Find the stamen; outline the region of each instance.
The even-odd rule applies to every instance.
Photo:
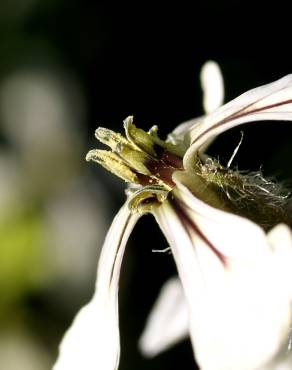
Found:
[[[122,144],[127,146],[129,143],[122,135],[106,128],[100,127],[96,129],[95,134],[96,138],[101,142],[106,145],[110,147],[114,152],[117,151],[117,146]]]
[[[178,155],[178,150],[174,145],[161,140],[157,135],[157,126],[153,126],[148,133],[143,130],[136,127],[133,123],[133,117],[129,116],[124,122],[126,137],[109,129],[100,127],[96,130],[95,135],[99,141],[111,148],[111,152],[102,150],[94,150],[89,152],[86,158],[88,160],[92,160],[98,163],[127,182],[129,182],[143,186],[149,186],[156,185],[162,187],[166,192],[176,185],[172,180],[172,175],[174,171],[182,169],[182,156]]]
[[[131,183],[139,183],[139,180],[135,172],[130,169],[118,155],[109,151],[95,149],[88,152],[86,156],[86,161],[93,161],[101,165],[106,169],[112,173],[119,177],[125,181]]]

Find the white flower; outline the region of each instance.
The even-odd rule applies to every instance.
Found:
[[[63,340],[54,370],[94,369],[113,370],[118,368],[119,355],[118,292],[119,273],[126,241],[138,218],[148,212],[153,214],[170,244],[184,292],[188,313],[187,322],[184,305],[176,323],[173,319],[167,335],[158,335],[163,329],[157,330],[157,324],[164,326],[159,319],[152,325],[153,333],[141,340],[142,346],[149,354],[157,352],[179,336],[184,335],[188,327],[197,362],[202,370],[224,370],[289,369],[284,356],[291,323],[292,238],[289,228],[280,222],[290,222],[285,209],[285,195],[270,181],[264,179],[260,173],[244,174],[222,166],[215,160],[202,153],[212,139],[222,132],[244,123],[262,120],[292,120],[292,74],[275,82],[250,91],[204,117],[183,124],[173,131],[166,142],[158,139],[156,126],[147,133],[135,127],[130,116],[125,122],[126,137],[106,129],[99,128],[96,133],[97,138],[110,147],[112,151],[92,150],[87,158],[95,161],[130,183],[127,201],[114,220],[103,247],[98,267],[96,291],[90,303],[79,312]],[[169,308],[160,302],[158,306],[158,317]],[[217,103],[215,98],[215,103],[206,104],[210,112]],[[155,339],[158,347],[156,352],[151,345]]]

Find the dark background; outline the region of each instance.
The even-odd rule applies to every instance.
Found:
[[[84,161],[85,152],[99,145],[94,138],[94,129],[101,125],[121,132],[123,119],[133,114],[137,125],[146,129],[157,123],[162,138],[178,124],[203,113],[199,74],[202,64],[209,59],[217,61],[222,68],[225,84],[226,102],[251,88],[270,82],[292,72],[291,41],[291,23],[288,10],[279,1],[268,8],[266,3],[251,3],[244,1],[202,1],[165,3],[152,1],[122,2],[46,0],[6,0],[0,4],[0,89],[7,79],[21,71],[44,71],[61,83],[72,80],[83,112],[78,124],[69,125],[70,131],[83,140],[73,157],[73,173],[84,179],[93,203],[99,208],[102,196],[106,197],[105,226],[101,230],[100,245],[112,217],[124,200],[124,184],[102,169]],[[147,315],[163,282],[175,273],[175,267],[170,254],[151,254],[151,248],[163,248],[165,240],[150,216],[140,221],[131,237],[126,253],[121,279],[120,300],[122,353],[120,369],[176,369],[180,366],[186,369],[195,369],[190,345],[188,341],[152,360],[144,360],[137,351],[136,345]],[[81,287],[72,284],[69,299],[66,294],[62,274],[54,274],[52,269],[41,286],[30,285],[19,288],[21,292],[17,298],[0,304],[0,323],[7,333],[20,327],[33,336],[33,341],[47,358],[48,369],[56,354],[58,342],[78,308],[88,300],[93,289],[97,250],[90,275]],[[257,170],[262,164],[265,175],[277,175],[278,179],[288,184],[291,180],[291,129],[288,123],[265,125],[258,123],[245,128],[245,136],[235,163],[241,169]],[[46,207],[52,193],[46,189],[41,192],[34,188],[25,194],[22,208],[32,210],[37,217],[44,217]],[[239,130],[232,130],[218,139],[210,150],[213,155],[220,156],[223,163],[228,160],[239,140]],[[2,151],[19,154],[17,143],[10,138],[4,125],[0,133]],[[51,180],[57,177],[56,168],[66,172],[66,161],[57,159],[44,167]],[[53,193],[64,194],[73,181],[71,175],[60,186],[58,181]],[[11,282],[4,275],[1,284],[8,287]],[[11,101],[11,111],[22,102]],[[50,235],[46,235],[47,247],[50,251]],[[55,152],[55,142],[48,146]],[[63,88],[70,92],[70,84]],[[0,181],[6,176],[0,173]],[[104,194],[99,193],[101,186]]]

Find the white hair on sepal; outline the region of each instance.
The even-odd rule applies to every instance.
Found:
[[[225,205],[229,211],[250,219],[268,231],[278,223],[285,223],[292,227],[291,211],[291,196],[290,192],[283,183],[275,181],[273,178],[264,176],[261,168],[257,171],[239,171],[236,167],[232,168],[221,165],[218,159],[208,157],[200,161],[197,174],[203,177],[209,186],[221,193],[221,200]]]

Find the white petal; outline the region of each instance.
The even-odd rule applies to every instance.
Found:
[[[203,65],[200,76],[201,84],[203,92],[203,106],[206,113],[210,113],[221,106],[223,104],[224,94],[224,84],[222,75],[219,66],[216,62],[212,61],[208,61]]]
[[[115,218],[107,235],[100,257],[97,278],[96,289],[92,300],[84,307],[79,312],[75,318],[73,324],[65,335],[60,346],[60,353],[53,370],[78,370],[82,369],[91,370],[115,370],[118,366],[120,351],[119,326],[118,319],[118,284],[121,264],[126,243],[130,233],[134,226],[139,216],[130,214],[127,202],[121,209]]]
[[[198,363],[202,370],[252,370],[260,368],[270,361],[281,351],[287,340],[291,318],[290,288],[287,282],[286,272],[283,273],[263,231],[257,226],[246,219],[217,210],[196,199],[183,185],[178,184],[178,189],[174,201],[166,202],[157,210],[156,218],[171,245],[173,253],[183,285],[190,312],[190,332]]]
[[[146,326],[139,341],[139,346],[142,353],[148,357],[152,357],[169,348],[178,342],[186,338],[189,334],[189,330],[188,309],[181,284],[179,278],[171,278],[162,287],[158,298],[147,320]]]
[[[186,143],[189,147],[190,141],[190,137],[186,136],[186,133],[192,128],[198,126],[196,125],[200,126],[204,120],[204,116],[200,117],[199,117],[192,119],[191,119],[180,124],[168,135],[168,137],[175,145],[175,141],[180,140],[186,140]]]
[[[262,369],[259,370],[291,370],[292,366],[292,362],[291,355],[284,360],[280,363],[274,363],[269,366],[266,366]]]
[[[217,63],[213,61],[208,61],[202,67],[200,76],[203,93],[203,106],[206,113],[210,113],[222,105],[224,98],[224,84],[222,75],[219,67]],[[197,126],[200,127],[204,120],[204,116],[186,121],[177,126],[168,137],[169,141],[174,144],[179,141],[183,141],[187,148],[189,147],[191,142],[191,137],[185,134],[191,129]],[[201,149],[200,147],[202,153],[210,145],[213,139],[207,141]]]
[[[286,281],[284,281],[285,287],[287,288],[287,292],[290,287],[290,298],[292,302],[292,235],[291,231],[289,227],[283,224],[279,224],[271,230],[268,234],[268,240],[274,251],[275,256],[284,276],[286,276]]]
[[[220,246],[219,251],[230,258],[240,260],[238,261],[260,258],[267,253],[267,244],[266,235],[262,229],[254,223],[245,218],[213,208],[193,195],[186,186],[189,175],[184,172],[177,171],[172,177],[178,187],[174,191],[176,196],[186,207],[192,217],[196,217],[194,221],[201,230],[205,231],[209,241],[214,244]],[[242,229],[240,235],[244,234],[244,238],[239,238],[238,228]],[[254,240],[258,240],[255,246]],[[230,227],[234,224],[235,228]]]
[[[292,75],[288,75],[274,82],[254,89],[247,92],[223,106],[211,114],[205,117],[201,122],[190,129],[190,141],[192,144],[185,155],[184,160],[185,167],[188,168],[193,165],[192,160],[195,154],[206,141],[231,128],[244,123],[262,120],[292,120]]]
[[[190,146],[190,140],[191,140],[190,136],[186,134],[191,127],[193,128],[201,125],[204,119],[203,115],[202,117],[198,117],[194,119],[192,119],[182,123],[176,127],[174,131],[168,135],[168,141],[169,141],[173,144],[177,144],[181,142],[186,147],[184,148],[189,148]],[[200,150],[200,154],[204,153],[211,144],[215,138],[211,138],[205,142],[201,145]]]

